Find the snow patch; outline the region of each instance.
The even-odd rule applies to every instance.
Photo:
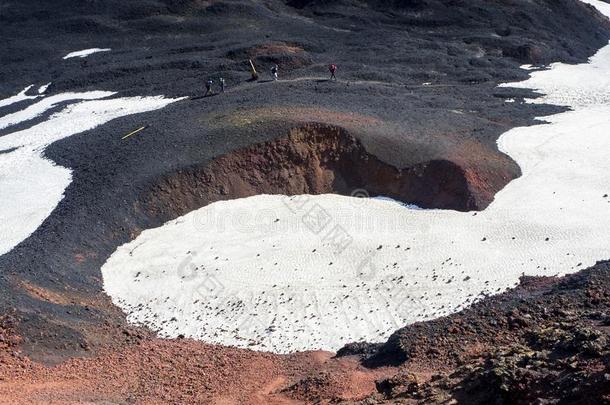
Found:
[[[92,49],[88,49],[72,52],[63,57],[64,60],[77,57],[84,58],[92,54],[102,52],[107,52],[112,50],[109,48],[90,48]]]
[[[524,70],[532,70],[536,69],[536,67],[530,64],[523,64],[525,65],[521,65],[520,68]]]
[[[8,252],[37,229],[62,199],[65,190],[71,182],[71,169],[59,166],[42,156],[44,149],[51,143],[75,134],[90,130],[113,119],[133,114],[156,110],[177,100],[160,97],[129,97],[104,100],[99,99],[111,96],[113,92],[95,91],[84,93],[72,93],[60,94],[46,99],[19,112],[0,118],[0,128],[28,120],[51,108],[59,102],[78,99],[87,101],[71,104],[45,121],[29,128],[0,137],[0,179],[0,223],[2,227],[0,234],[0,255]]]
[[[115,92],[101,91],[93,91],[95,92],[67,93],[59,94],[51,97],[45,98],[38,102],[29,106],[24,109],[8,115],[0,117],[0,130],[16,124],[31,120],[37,117],[61,103],[74,100],[98,99],[108,97],[116,94]]]
[[[547,95],[541,98],[526,100],[530,103],[545,104],[551,104],[576,108],[587,108],[594,105],[610,105],[610,69],[604,66],[610,59],[610,46],[606,46],[593,56],[588,64],[582,64],[574,65],[558,63],[551,64],[549,70],[531,72],[529,79],[524,82],[501,84],[500,87],[507,87],[533,89]]]
[[[38,95],[30,96],[26,95],[27,91],[29,91],[33,86],[34,85],[30,85],[23,90],[19,93],[18,94],[5,99],[1,99],[0,102],[0,108],[3,107],[22,101],[32,99],[38,98],[39,96]]]
[[[47,91],[49,87],[52,83],[53,82],[50,82],[44,85],[39,87],[38,92],[39,94],[43,94]]]

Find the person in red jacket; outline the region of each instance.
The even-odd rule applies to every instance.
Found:
[[[336,64],[332,64],[329,66],[329,70],[331,74],[330,80],[337,80],[335,74],[337,68]]]

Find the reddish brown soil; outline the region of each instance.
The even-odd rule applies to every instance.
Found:
[[[596,267],[565,278],[525,278],[519,287],[499,296],[488,298],[468,309],[451,316],[409,326],[398,331],[383,345],[353,344],[340,351],[337,358],[326,352],[308,352],[289,355],[278,355],[205,344],[190,340],[159,340],[133,330],[122,333],[130,335],[131,343],[118,347],[104,347],[91,358],[74,358],[54,366],[45,366],[25,358],[19,351],[20,339],[15,334],[16,319],[8,315],[0,318],[0,404],[240,404],[351,403],[435,403],[504,404],[559,403],[600,404],[610,402],[610,263],[600,263]]]
[[[230,51],[226,55],[228,58],[237,60],[242,63],[246,60],[252,60],[256,67],[268,66],[270,64],[280,64],[284,70],[304,67],[313,64],[312,59],[308,53],[299,45],[282,42],[271,42],[262,45]],[[244,68],[249,68],[249,65],[244,64]]]
[[[392,374],[392,368],[370,370],[365,368],[354,358],[332,359],[330,353],[312,352],[283,356],[204,344],[190,340],[168,341],[156,339],[146,339],[138,344],[117,351],[103,350],[93,358],[73,359],[52,367],[41,366],[17,355],[4,354],[0,366],[0,404],[73,404],[80,403],[193,404],[284,404],[301,403],[304,398],[326,398],[334,400],[355,400],[365,398],[376,392],[375,380]],[[311,380],[316,382],[315,390],[309,386]],[[300,392],[298,387],[307,386],[306,392]]]

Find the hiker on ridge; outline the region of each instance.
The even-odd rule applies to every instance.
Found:
[[[277,81],[278,79],[278,70],[279,68],[277,64],[276,64],[271,68],[271,72],[274,80]]]
[[[221,77],[219,80],[220,86],[220,92],[223,93],[224,93],[225,89],[225,82],[224,78]]]
[[[336,64],[332,64],[329,66],[329,70],[331,74],[330,79],[331,80],[337,80],[335,74],[337,68]]]
[[[209,95],[207,94],[211,94],[212,90],[212,87],[213,83],[212,79],[208,79],[208,80],[205,85],[206,89],[204,96],[205,97]]]

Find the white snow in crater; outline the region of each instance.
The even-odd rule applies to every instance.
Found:
[[[109,48],[90,48],[92,49],[88,49],[72,52],[63,57],[63,60],[77,57],[84,58],[92,54],[102,52],[107,52],[112,50]]]
[[[60,102],[79,100],[88,100],[70,104],[46,120],[29,128],[0,136],[0,255],[5,254],[35,231],[50,214],[63,197],[64,191],[71,182],[71,170],[56,164],[42,156],[45,148],[52,143],[75,134],[90,130],[113,119],[133,114],[155,110],[163,107],[177,100],[160,97],[129,97],[109,99],[101,99],[111,96],[112,92],[95,91],[83,93],[66,93],[46,98],[20,111],[0,118],[0,129],[35,118]]]
[[[536,89],[547,95],[535,102],[568,105],[574,110],[543,118],[546,124],[512,129],[501,136],[497,144],[521,166],[523,175],[505,187],[486,210],[478,213],[407,209],[391,201],[352,198],[333,195],[287,197],[266,195],[215,203],[143,233],[133,241],[118,248],[102,268],[106,293],[128,314],[129,321],[151,327],[167,338],[183,335],[215,343],[278,352],[313,349],[335,350],[351,340],[384,341],[393,330],[412,322],[434,318],[461,309],[485,294],[495,294],[515,285],[521,275],[560,275],[586,268],[610,256],[610,112],[610,45],[600,50],[588,64],[573,65],[554,64],[547,70],[533,72],[529,80],[506,85]]]
[[[26,100],[35,99],[41,96],[37,95],[31,96],[26,95],[26,94],[33,86],[34,85],[30,85],[23,90],[19,93],[13,96],[9,97],[5,99],[0,99],[0,108]]]

